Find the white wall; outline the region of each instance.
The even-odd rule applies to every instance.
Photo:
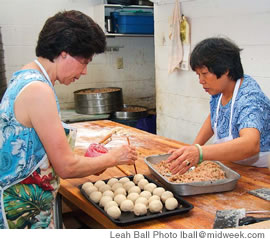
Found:
[[[126,38],[123,37],[119,38],[108,38],[107,43],[108,46],[121,46],[118,52],[109,52],[94,57],[93,62],[88,65],[88,74],[80,78],[80,80],[67,87],[56,83],[55,87],[60,103],[62,109],[74,107],[74,102],[73,93],[75,90],[92,87],[100,87],[117,86],[123,88],[124,102],[128,104],[139,104],[151,108],[155,107],[155,82],[154,59],[154,37],[132,37]],[[69,10],[73,9],[81,11],[93,17],[93,5],[103,1],[99,0],[17,0],[0,0],[0,21],[5,57],[6,78],[9,80],[13,72],[19,69],[25,64],[35,59],[35,48],[39,33],[46,19],[61,10]],[[117,69],[116,61],[118,57],[123,57],[124,69]]]
[[[270,23],[270,0],[179,0],[182,13],[188,17],[191,27],[191,48],[200,41],[208,37],[219,36],[225,36],[230,38],[243,49],[241,57],[245,73],[254,77],[258,82],[266,94],[270,97],[270,33],[269,29]],[[184,142],[188,143],[192,143],[205,119],[209,113],[209,102],[210,96],[204,91],[199,83],[196,74],[191,71],[179,71],[169,75],[168,72],[168,61],[171,43],[168,37],[169,31],[169,20],[172,15],[175,1],[171,0],[157,0],[155,6],[155,34],[156,78],[157,112],[157,130],[158,134]]]

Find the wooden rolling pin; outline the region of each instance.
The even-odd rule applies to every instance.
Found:
[[[123,169],[120,165],[117,165],[116,168],[117,168],[123,173],[127,176],[132,175],[134,175],[128,170]]]
[[[103,144],[103,145],[107,144],[110,140],[113,134],[114,133],[109,133],[109,134],[104,137],[104,138],[99,141],[99,144]]]
[[[102,144],[105,145],[109,142],[110,142],[112,135],[118,132],[120,129],[113,129],[111,132],[98,142],[100,143],[98,144]]]
[[[137,171],[135,161],[134,164],[135,174],[137,174]],[[130,141],[128,136],[126,137],[127,139],[128,145],[130,145]]]

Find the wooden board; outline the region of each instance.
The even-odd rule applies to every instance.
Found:
[[[244,208],[247,210],[270,210],[270,205],[268,201],[262,199],[249,194],[248,191],[260,188],[270,188],[270,179],[269,170],[265,168],[258,168],[239,165],[228,162],[221,162],[240,174],[241,176],[236,187],[233,191],[228,192],[207,194],[182,197],[195,207],[189,212],[183,215],[179,215],[153,220],[124,227],[117,226],[91,204],[81,193],[78,186],[87,181],[95,182],[100,179],[104,180],[113,177],[118,177],[135,174],[133,166],[121,166],[108,169],[102,174],[98,176],[90,176],[84,178],[61,180],[60,193],[68,200],[89,215],[100,224],[103,228],[125,228],[148,229],[171,229],[175,228],[190,229],[203,229],[212,228],[217,210],[223,210]],[[129,134],[130,143],[136,147],[139,155],[139,159],[136,163],[138,173],[144,174],[156,180],[150,173],[147,166],[144,162],[144,157],[152,155],[167,153],[170,149],[182,147],[186,144],[160,136],[151,134],[131,127],[107,120],[97,121],[75,123],[71,125],[78,129],[77,139],[74,151],[78,154],[83,155],[90,143],[98,142],[114,128],[119,127],[126,129]],[[110,149],[127,143],[126,138],[120,135],[113,135],[112,140],[106,147]]]

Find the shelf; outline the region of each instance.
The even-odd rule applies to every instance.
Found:
[[[105,33],[106,37],[152,37],[155,35],[153,34],[138,34],[140,33],[133,34],[113,33],[108,33],[106,29],[105,22],[105,18],[111,15],[110,14],[110,13],[116,10],[128,9],[137,10],[143,10],[151,12],[155,11],[153,6],[143,5],[131,5],[111,4],[96,4],[94,8],[94,18],[96,22],[100,25]]]
[[[106,37],[152,37],[155,35],[151,34],[129,34],[113,33],[106,33]]]

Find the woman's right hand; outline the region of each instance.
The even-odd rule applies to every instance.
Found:
[[[111,157],[111,158],[115,159],[115,165],[120,165],[127,164],[132,165],[130,164],[135,164],[135,162],[137,159],[137,154],[136,149],[134,146],[124,145],[123,146],[110,150],[109,153]]]
[[[182,174],[186,172],[189,168],[198,164],[199,158],[199,152],[196,146],[192,145],[190,146],[184,146],[176,150],[170,150],[171,155],[168,157],[167,162],[172,164],[171,165],[170,170],[172,174],[176,174],[177,173]]]

